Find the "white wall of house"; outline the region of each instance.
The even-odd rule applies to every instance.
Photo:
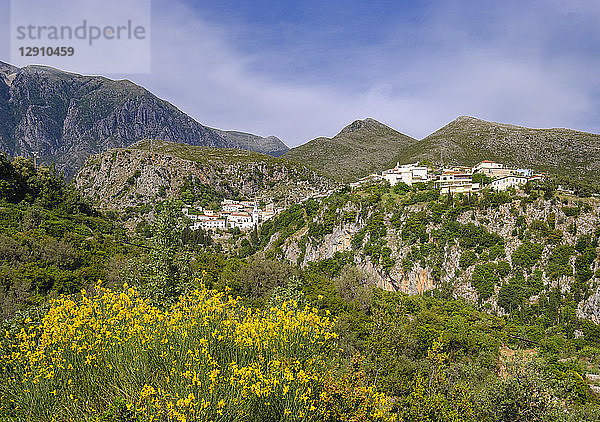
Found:
[[[516,187],[527,183],[527,178],[523,177],[515,176],[506,176],[498,179],[494,180],[490,183],[490,187],[497,190],[502,191],[506,190],[510,187]]]

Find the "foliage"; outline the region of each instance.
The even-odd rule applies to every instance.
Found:
[[[479,301],[485,301],[493,295],[495,285],[499,282],[499,278],[496,272],[496,265],[493,263],[477,264],[474,269],[471,282],[479,294]]]
[[[527,270],[529,270],[540,260],[543,250],[543,246],[537,243],[525,242],[516,248],[511,257],[512,263],[513,266]]]
[[[334,374],[342,367],[335,355],[335,336],[331,320],[310,308],[299,309],[294,302],[284,302],[280,307],[262,310],[245,308],[230,296],[205,289],[194,291],[163,312],[141,299],[135,290],[125,287],[123,292],[115,292],[97,287],[94,295],[84,293],[79,301],[63,297],[54,302],[40,325],[21,331],[14,343],[5,344],[7,350],[0,359],[5,376],[0,385],[3,400],[0,409],[1,415],[39,420],[74,420],[84,415],[91,420],[100,420],[107,403],[119,398],[135,420],[262,420],[342,420],[362,414],[364,420],[392,419],[386,397],[347,375],[340,382]],[[358,389],[363,393],[343,396],[346,405],[331,407],[329,403],[336,402],[340,389]]]
[[[477,260],[477,255],[474,251],[466,250],[461,256],[459,260],[459,266],[464,269],[465,269],[469,267],[474,264]]]
[[[546,272],[551,279],[557,279],[564,276],[573,276],[573,270],[570,262],[570,258],[574,253],[575,251],[573,247],[569,245],[560,245],[555,247],[549,257]]]

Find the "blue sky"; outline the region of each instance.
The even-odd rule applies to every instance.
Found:
[[[536,127],[566,127],[600,133],[600,35],[597,28],[600,21],[600,2],[594,0],[364,1],[231,1],[152,0],[152,73],[147,75],[107,75],[131,79],[171,102],[204,124],[219,128],[244,130],[263,135],[277,135],[292,147],[318,136],[332,136],[354,119],[372,117],[416,138],[423,137],[460,115],[471,115],[485,119]],[[6,13],[0,19],[1,39],[8,39]],[[0,43],[0,60],[7,60],[7,48]]]

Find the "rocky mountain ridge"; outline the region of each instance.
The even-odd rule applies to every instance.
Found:
[[[68,177],[72,176],[90,154],[98,153],[112,148],[128,146],[142,139],[152,138],[203,146],[247,149],[268,152],[274,151],[279,152],[288,148],[277,138],[263,138],[252,135],[252,139],[240,142],[233,136],[225,135],[199,123],[168,102],[158,98],[145,89],[127,80],[111,80],[103,77],[78,75],[43,66],[29,66],[19,69],[0,62],[0,149],[12,156],[37,154],[42,162],[55,163],[58,169]]]

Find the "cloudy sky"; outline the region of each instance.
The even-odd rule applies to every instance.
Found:
[[[129,78],[169,101],[204,124],[219,128],[244,130],[265,136],[276,135],[292,147],[318,136],[332,136],[352,120],[373,117],[407,134],[420,139],[460,115],[472,115],[483,119],[536,127],[565,127],[600,133],[600,0],[506,0],[340,1],[296,1],[278,0],[232,1],[152,0],[152,73],[108,76]],[[9,20],[4,12],[0,18],[0,36],[7,41]],[[8,45],[0,43],[0,60],[8,61]],[[6,11],[10,1],[0,0]]]

